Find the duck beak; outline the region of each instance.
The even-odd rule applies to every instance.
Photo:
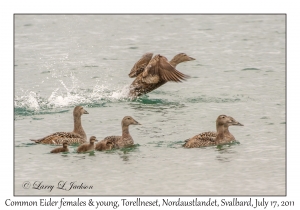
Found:
[[[142,125],[140,123],[134,120],[135,121],[135,125]]]
[[[240,126],[244,126],[244,125],[238,122],[235,122],[231,125]]]
[[[85,109],[83,113],[84,114],[89,114]]]
[[[189,56],[189,61],[196,60],[196,59]]]

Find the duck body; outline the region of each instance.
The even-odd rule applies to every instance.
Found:
[[[131,136],[129,135],[125,137],[121,136],[110,136],[106,137],[100,142],[96,144],[96,150],[102,151],[103,150],[119,149],[120,148],[131,146],[135,143],[134,142]]]
[[[68,152],[69,152],[68,145],[68,143],[65,139],[63,142],[63,147],[53,149],[51,152],[52,153]]]
[[[139,123],[131,117],[129,116],[125,116],[122,121],[121,126],[122,124],[122,136],[109,136],[104,138],[103,140],[96,144],[96,145],[95,149],[99,151],[115,149],[117,149],[130,146],[134,144],[133,138],[132,137],[129,132],[129,125],[133,124],[134,125],[140,125],[140,123]]]
[[[91,136],[90,139],[90,143],[86,143],[82,144],[77,148],[77,152],[79,153],[83,152],[87,152],[94,151],[95,147],[95,141],[97,141],[96,137],[95,136]]]
[[[190,148],[196,148],[210,146],[220,145],[229,143],[235,141],[235,137],[230,133],[228,127],[232,125],[239,126],[243,126],[242,124],[238,122],[233,118],[229,116],[224,115],[220,115],[217,119],[216,122],[217,132],[204,132],[197,135],[191,138],[186,140],[183,146],[183,147]]]
[[[74,144],[78,143],[81,144],[86,142],[86,141],[82,136],[82,135],[72,132],[56,132],[40,139],[34,140],[30,139],[36,143],[48,144],[61,145],[64,140],[66,140],[70,142],[70,144]]]
[[[167,82],[159,79],[159,77],[156,78],[157,82],[155,83],[147,83],[143,82],[142,77],[142,75],[139,75],[133,82],[130,86],[130,91],[129,95],[134,98],[145,94],[150,92],[158,88],[164,84]]]
[[[152,91],[163,85],[169,81],[177,82],[181,82],[190,77],[182,73],[175,69],[176,65],[181,62],[195,60],[195,59],[188,56],[184,53],[181,53],[175,56],[170,62],[163,56],[158,54],[152,58],[153,53],[146,53],[134,66],[130,72],[129,77],[137,77],[130,86],[130,90],[129,97],[134,98],[142,95]]]
[[[87,114],[89,113],[80,106],[76,106],[74,109],[73,113],[74,121],[74,130],[71,132],[57,132],[36,140],[32,139],[30,140],[36,142],[34,143],[49,144],[55,144],[60,145],[66,140],[69,144],[73,144],[77,143],[81,144],[85,142],[86,142],[86,135],[81,124],[81,115],[83,114]]]
[[[182,146],[189,148],[197,147],[212,146],[216,144],[216,141],[215,141],[217,134],[216,132],[203,132],[189,139],[185,140],[185,144]]]

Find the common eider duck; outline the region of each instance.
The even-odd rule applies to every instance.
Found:
[[[80,144],[86,142],[87,139],[86,134],[81,124],[81,115],[85,114],[89,114],[88,113],[82,106],[76,106],[74,109],[73,113],[74,123],[74,130],[71,132],[57,132],[40,139],[35,140],[33,139],[30,140],[36,142],[34,143],[51,144],[57,144],[61,145],[64,140],[67,140],[69,144],[79,143]]]
[[[217,132],[204,132],[197,135],[191,138],[186,140],[184,145],[183,146],[183,147],[190,148],[195,148],[208,146],[219,145],[229,143],[233,141],[235,141],[235,137],[230,133],[228,127],[231,126],[244,126],[233,118],[229,116],[223,115],[219,115],[216,121],[216,126]]]
[[[129,125],[141,125],[140,123],[135,120],[130,116],[125,116],[122,121],[121,126],[122,124],[122,136],[109,136],[104,138],[104,139],[97,143],[95,149],[99,151],[108,150],[110,150],[116,148],[121,148],[133,145],[134,143],[133,139],[129,132]]]
[[[178,64],[185,61],[191,61],[196,59],[188,56],[184,53],[177,54],[170,62],[167,59],[167,58],[159,54],[152,58],[153,53],[145,53],[139,61],[135,63],[129,74],[130,78],[137,77],[132,83],[130,87],[129,97],[134,98],[142,95],[152,91],[157,88],[169,81],[178,82],[182,82],[182,80],[186,80],[189,76],[182,73],[175,69]]]
[[[63,142],[63,147],[56,148],[51,151],[51,153],[56,153],[65,152],[69,152],[68,146],[68,142],[69,141],[65,140]]]
[[[95,136],[91,136],[90,139],[90,143],[85,143],[80,145],[77,150],[78,153],[83,152],[89,152],[94,150],[95,148],[95,141],[98,141]]]

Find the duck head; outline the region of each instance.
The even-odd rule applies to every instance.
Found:
[[[73,115],[76,116],[80,116],[84,114],[90,114],[81,106],[77,106],[74,108]]]
[[[67,147],[68,146],[68,142],[69,141],[65,140],[63,142],[63,147]]]
[[[130,116],[125,116],[123,119],[121,125],[122,123],[122,126],[137,125],[142,125],[140,123],[135,120]]]
[[[98,141],[95,136],[91,136],[90,139],[90,143],[94,143],[94,142]]]
[[[242,126],[244,125],[240,123],[233,118],[234,117],[224,115],[220,115],[220,117],[219,115],[216,121],[217,127],[220,126],[224,125],[224,126],[228,127],[229,126]]]
[[[196,59],[189,56],[185,53],[178,53],[180,54],[175,55],[173,59],[174,60],[178,63],[181,63],[182,62],[195,60]]]
[[[244,126],[244,125],[237,121],[232,117],[228,116],[228,118],[231,120],[228,122],[228,126]]]

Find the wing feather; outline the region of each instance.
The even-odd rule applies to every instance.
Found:
[[[48,144],[62,144],[63,141],[66,140],[71,143],[81,142],[84,141],[82,136],[76,133],[70,132],[56,132],[40,139],[35,140],[33,139],[30,140],[33,141],[37,143]]]
[[[182,146],[189,148],[194,148],[198,147],[211,146],[216,144],[216,141],[215,141],[217,134],[216,132],[203,132],[189,139],[185,140],[185,144]]]
[[[154,56],[146,67],[142,74],[143,80],[143,82],[153,84],[153,83],[157,83],[161,80],[166,82],[170,81],[177,82],[182,82],[182,80],[186,80],[189,76],[182,73],[177,70],[170,64],[166,58],[166,57],[159,55],[155,55],[157,56]]]
[[[151,59],[153,55],[153,53],[147,53],[143,55],[142,58],[139,59],[134,65],[129,74],[129,77],[132,78],[136,77],[137,76],[144,71],[144,70],[148,64]]]

